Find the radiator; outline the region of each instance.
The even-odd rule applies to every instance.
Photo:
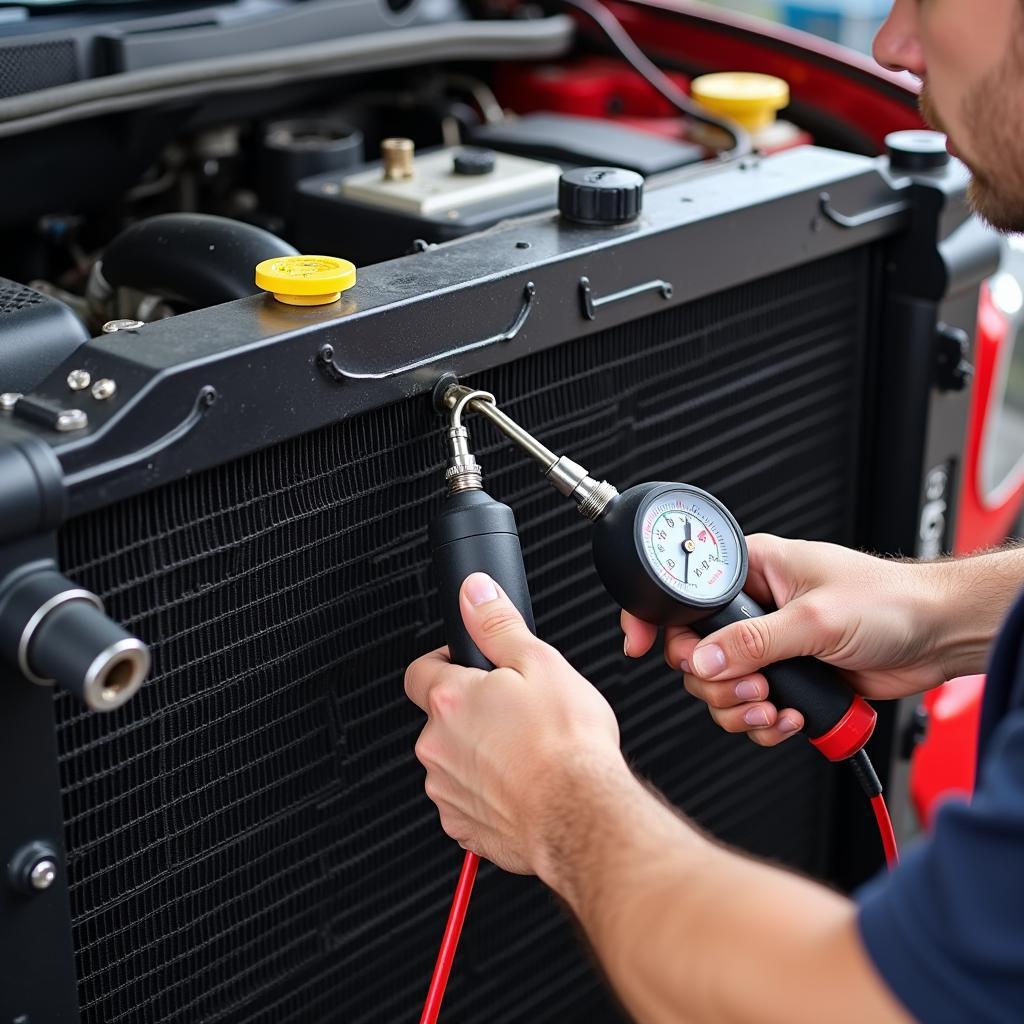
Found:
[[[46,845],[56,866],[48,892],[0,877],[0,1019],[65,1024],[387,1024],[417,1019],[462,855],[443,834],[412,751],[423,717],[402,692],[406,665],[443,642],[425,529],[442,502],[443,429],[428,394],[443,370],[496,394],[502,408],[542,440],[621,489],[649,479],[686,480],[721,496],[745,529],[912,552],[929,468],[940,463],[954,480],[970,396],[940,391],[933,362],[937,321],[969,329],[991,239],[967,219],[961,171],[895,178],[869,159],[806,148],[758,164],[728,165],[650,189],[636,224],[584,230],[547,214],[360,272],[358,286],[332,307],[287,308],[257,296],[90,341],[0,419],[0,467],[15,467],[0,495],[0,600],[27,566],[56,555],[64,577],[101,597],[109,615],[152,647],[152,674],[132,701],[107,715],[87,711],[69,695],[32,685],[0,649],[0,857],[11,861]],[[468,420],[488,491],[517,513],[539,632],[605,693],[618,715],[629,759],[688,814],[722,840],[840,885],[853,885],[882,863],[863,797],[799,738],[771,751],[719,731],[656,651],[636,662],[623,657],[616,609],[593,570],[588,525],[485,420]],[[623,1019],[570,919],[540,883],[483,866],[444,1007],[444,1024],[599,1024]],[[69,369],[118,380],[113,401],[88,401],[88,430],[60,434],[47,419],[67,402]],[[894,747],[894,714],[881,708],[874,761],[885,775]]]
[[[61,780],[82,1019],[96,1024],[135,1021],[367,1022],[413,1020],[427,983],[461,851],[443,836],[412,751],[422,716],[403,696],[402,677],[408,661],[443,642],[424,526],[442,498],[439,420],[424,396],[320,430],[73,520],[60,535],[65,574],[99,593],[114,616],[153,643],[155,670],[138,699],[108,717],[84,713],[71,697],[57,697]],[[869,250],[859,249],[525,358],[474,378],[540,437],[622,486],[648,479],[688,479],[721,495],[747,530],[769,529],[840,542],[852,540]],[[706,827],[731,842],[820,875],[824,869],[832,771],[801,743],[770,752],[718,731],[656,654],[635,665],[623,658],[616,611],[591,567],[588,524],[550,490],[532,465],[479,422],[471,423],[488,489],[517,510],[539,633],[605,692],[620,717],[626,749],[641,771]],[[538,882],[483,871],[446,1005],[446,1021],[614,1020],[617,1014],[563,914]]]

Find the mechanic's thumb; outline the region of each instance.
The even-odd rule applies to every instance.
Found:
[[[463,582],[460,592],[460,604],[463,621],[470,636],[481,652],[495,667],[510,667],[519,670],[524,668],[530,651],[540,642],[529,630],[521,614],[508,597],[487,574],[478,572],[470,575]]]
[[[696,676],[707,679],[730,678],[757,671],[785,659],[823,652],[821,626],[797,600],[772,613],[731,624],[709,635],[697,644],[691,656],[691,670]]]

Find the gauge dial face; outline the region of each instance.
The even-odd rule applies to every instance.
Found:
[[[742,540],[729,516],[702,494],[685,488],[677,488],[657,494],[640,511],[640,541],[642,553],[652,573],[682,601],[700,604],[712,604],[723,599],[736,583],[742,567]]]

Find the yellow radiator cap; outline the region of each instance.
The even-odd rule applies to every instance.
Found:
[[[351,288],[356,282],[356,267],[349,261],[335,257],[316,255],[296,255],[274,258],[262,261],[255,267],[255,284],[261,289],[272,293],[275,299],[283,303],[294,305],[312,305],[327,304],[337,300],[342,292]]]
[[[775,119],[777,111],[787,106],[790,99],[789,87],[786,81],[777,77],[757,73],[743,72],[726,72],[705,75],[694,79],[691,84],[692,97],[709,111],[733,120],[749,131],[757,131],[770,125]]]

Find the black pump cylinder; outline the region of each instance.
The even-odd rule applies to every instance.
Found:
[[[435,576],[438,587],[452,663],[489,670],[494,667],[471,639],[463,623],[459,599],[462,583],[473,572],[485,572],[495,580],[523,616],[530,631],[535,632],[532,607],[514,514],[508,506],[495,500],[482,490],[466,490],[448,497],[443,509],[429,526]]]

